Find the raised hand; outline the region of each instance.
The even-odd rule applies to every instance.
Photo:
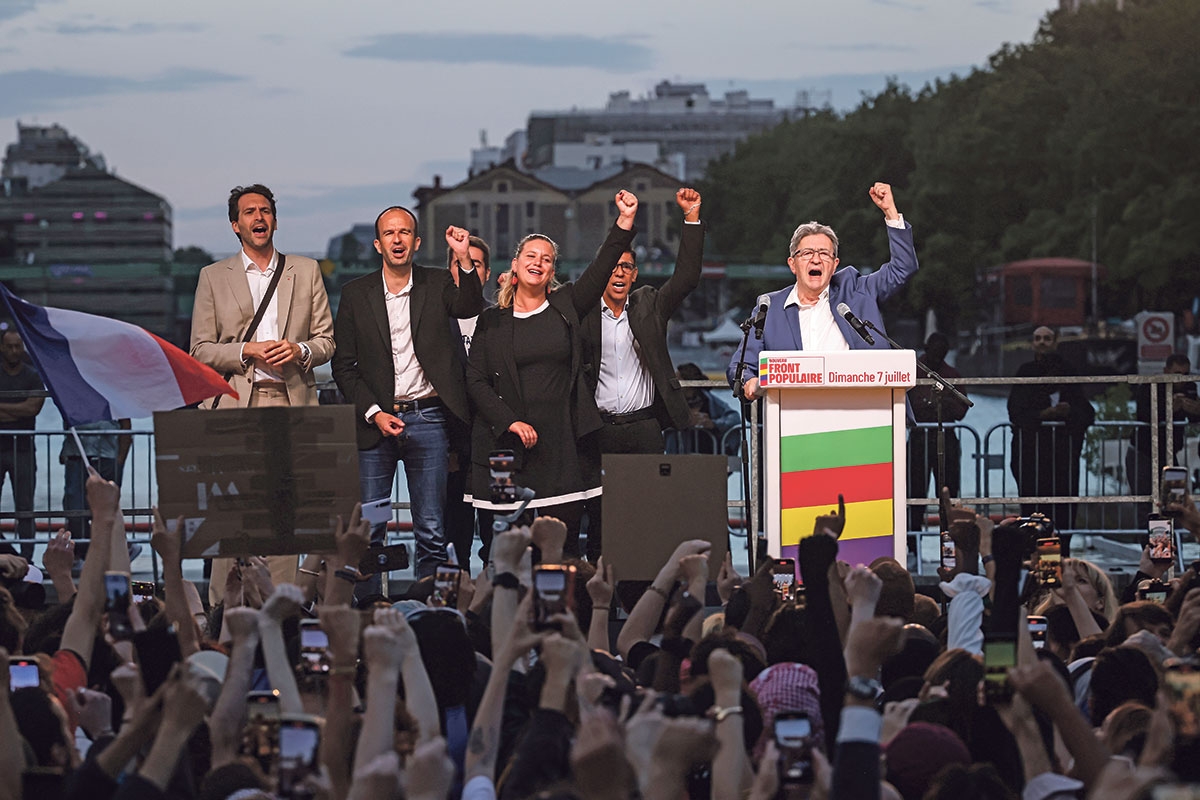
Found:
[[[611,564],[606,564],[602,555],[598,560],[594,575],[587,581],[586,586],[589,596],[592,601],[593,608],[607,608],[611,606],[615,583],[613,568]]]
[[[64,528],[60,528],[57,533],[50,541],[43,556],[43,564],[47,573],[52,576],[57,575],[69,575],[74,564],[74,543],[70,536],[70,532]]]
[[[454,764],[447,754],[445,739],[439,736],[416,746],[406,761],[404,775],[406,796],[412,800],[440,800],[447,796],[454,778],[455,770]]]
[[[252,582],[261,597],[270,597],[274,590],[274,586],[268,562],[262,556],[250,556],[247,560],[247,565],[243,569],[243,579]]]
[[[875,676],[885,660],[898,651],[903,645],[905,633],[903,626],[906,621],[897,617],[872,617],[864,620],[856,620],[851,624],[845,647],[845,659],[847,674],[851,676]]]
[[[497,574],[507,572],[518,573],[520,562],[532,540],[530,529],[526,527],[514,528],[494,536],[491,553],[492,559]]]
[[[283,619],[300,614],[303,598],[303,592],[297,585],[286,583],[278,586],[262,606],[260,620],[260,626],[264,620],[282,625]]]
[[[408,623],[406,618],[400,611],[390,608],[377,608],[374,613],[374,624],[386,629],[394,635],[399,646],[402,658],[420,657],[419,645],[414,631]]]
[[[112,732],[112,698],[105,693],[81,687],[77,691],[67,695],[69,704],[72,708],[80,725],[89,738],[94,741],[100,736]]]
[[[699,192],[692,188],[680,188],[676,194],[676,201],[683,212],[686,221],[693,222],[699,221],[699,215],[701,200],[701,196]]]
[[[465,229],[451,225],[446,229],[445,236],[447,245],[454,254],[460,267],[470,267],[469,248],[469,232]]]
[[[19,581],[23,579],[28,572],[29,563],[26,559],[17,555],[0,554],[0,576],[9,581]]]
[[[157,506],[153,510],[153,522],[151,542],[151,547],[162,559],[165,564],[179,565],[181,561],[182,534],[184,529],[184,519],[182,515],[177,518],[174,530],[169,530]]]
[[[882,580],[871,570],[864,566],[857,566],[849,570],[844,582],[847,598],[856,614],[865,612],[869,609],[865,616],[873,616],[882,588]]]
[[[561,563],[567,534],[567,526],[560,520],[553,517],[537,517],[530,527],[530,531],[533,545],[541,551],[543,563]]]
[[[336,548],[339,560],[346,566],[357,567],[370,545],[370,523],[362,517],[362,508],[361,503],[356,503],[352,512],[348,526],[343,526],[343,518],[339,514],[335,535]]]
[[[370,625],[363,631],[363,654],[368,666],[368,671],[395,671],[399,669],[404,657],[403,647],[395,631],[383,625]]]
[[[733,567],[731,551],[727,551],[719,571],[716,583],[718,594],[723,604],[727,603],[734,590],[741,584],[742,578]]]
[[[707,553],[698,553],[685,556],[679,561],[679,573],[681,578],[689,584],[695,581],[707,581],[709,570]]]
[[[120,489],[114,482],[103,479],[98,473],[93,471],[89,475],[86,484],[86,493],[89,507],[94,516],[101,513],[106,513],[113,515],[120,513]]]
[[[331,666],[353,665],[357,655],[361,621],[360,613],[346,605],[318,606],[317,612],[321,627],[327,635]]]
[[[631,227],[636,214],[639,203],[638,199],[633,193],[626,190],[620,190],[616,195],[614,199],[619,213],[619,225],[628,230],[628,228],[620,223],[626,223]]]
[[[868,192],[872,200],[884,213],[886,219],[891,220],[896,220],[900,216],[897,210],[891,187],[888,183],[876,182]]]
[[[741,687],[743,675],[743,666],[741,661],[724,648],[718,648],[711,652],[708,659],[708,669],[714,692],[718,696],[723,692],[739,692]]]
[[[839,493],[838,498],[838,507],[836,511],[832,510],[827,514],[817,516],[814,523],[813,534],[824,534],[838,539],[844,530],[846,519],[844,496]]]
[[[258,613],[253,609],[244,607],[228,608],[224,613],[222,619],[222,624],[229,632],[234,643],[257,641],[259,636],[258,623]]]

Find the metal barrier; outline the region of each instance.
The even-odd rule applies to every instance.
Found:
[[[1167,391],[1164,403],[1158,403],[1158,391],[1149,391],[1150,421],[1097,419],[1091,427],[1079,468],[1079,491],[1068,495],[1019,495],[1012,471],[1012,425],[1008,421],[995,424],[982,433],[966,421],[945,425],[960,439],[961,457],[973,460],[961,492],[961,500],[995,516],[1015,510],[1020,505],[1075,504],[1079,515],[1071,532],[1126,541],[1145,532],[1135,515],[1138,508],[1156,508],[1160,485],[1159,441],[1164,429],[1161,420],[1172,418],[1174,407],[1173,393]],[[0,462],[16,457],[16,437],[33,439],[37,486],[32,509],[18,512],[6,501],[0,513],[0,528],[10,535],[19,520],[33,520],[40,535],[33,538],[40,545],[69,517],[87,517],[86,510],[64,512],[61,499],[66,469],[57,461],[65,431],[0,430],[0,438],[14,436],[9,452],[0,452]],[[148,542],[156,493],[153,431],[146,428],[116,432],[131,442],[122,473],[122,503],[133,542]],[[1130,376],[1101,377],[1085,376],[1023,378],[957,378],[949,382],[964,387],[1010,387],[1016,384],[1127,384],[1131,386],[1193,382],[1200,376],[1180,375]],[[731,480],[729,533],[740,538],[761,527],[758,492],[760,468],[759,435],[749,436],[750,497],[741,490],[742,482]],[[680,451],[708,450],[729,455],[731,477],[741,470],[742,429],[735,426],[718,437],[704,428],[676,432]],[[410,523],[401,515],[409,506],[399,470],[393,490],[394,520],[389,529],[389,541],[411,541]],[[1127,454],[1133,432],[1149,428],[1150,452]],[[1141,472],[1148,467],[1149,486],[1136,493],[1129,489],[1129,468]],[[729,391],[724,381],[682,381],[682,386]],[[1193,446],[1184,447],[1184,464],[1190,470],[1200,462]],[[758,403],[748,406],[751,429],[761,433]],[[907,506],[936,506],[936,497],[907,498]],[[81,437],[115,435],[112,431],[79,431]],[[925,530],[909,532],[921,537],[938,534]],[[1167,447],[1166,462],[1172,464],[1176,455]],[[914,430],[930,430],[937,426],[921,423]],[[157,578],[159,564],[152,558],[152,571]]]

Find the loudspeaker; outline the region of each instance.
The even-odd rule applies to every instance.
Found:
[[[727,457],[720,455],[605,454],[602,458],[602,510],[603,526],[602,551],[605,563],[613,565],[616,581],[651,581],[680,542],[692,539],[705,539],[713,545],[708,555],[710,580],[715,580],[728,547],[728,520]]]

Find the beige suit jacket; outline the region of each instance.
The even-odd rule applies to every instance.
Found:
[[[254,368],[243,365],[240,359],[242,340],[256,312],[240,252],[233,256],[205,267],[200,273],[193,310],[190,355],[223,375],[230,374],[229,383],[238,394],[237,407],[247,407],[251,392]],[[305,343],[313,355],[306,370],[294,362],[282,368],[291,405],[317,405],[317,394],[312,369],[329,361],[334,353],[333,326],[329,303],[318,264],[313,259],[287,254],[283,273],[276,289],[280,337],[297,344]],[[234,407],[231,397],[221,401],[221,407]]]

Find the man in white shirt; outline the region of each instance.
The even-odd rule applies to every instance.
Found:
[[[727,376],[734,387],[741,377],[743,397],[748,401],[758,397],[758,356],[762,350],[794,350],[827,351],[889,347],[880,337],[870,346],[835,309],[844,302],[858,319],[884,329],[879,303],[896,293],[918,269],[911,228],[897,210],[890,185],[876,182],[869,190],[870,199],[883,212],[888,231],[890,259],[876,271],[864,277],[854,268],[838,270],[838,238],[831,228],[817,222],[805,223],[796,229],[791,239],[787,262],[796,279],[795,285],[772,293],[761,340],[751,336],[746,347],[744,364],[740,377],[737,372],[742,348],[737,348],[727,369]]]
[[[277,227],[275,199],[270,189],[260,184],[234,187],[229,196],[228,209],[230,224],[242,247],[237,254],[202,269],[194,301],[190,355],[226,376],[239,398],[225,398],[221,407],[251,407],[317,405],[317,394],[312,368],[328,362],[334,353],[333,322],[320,268],[313,259],[278,253],[272,240]],[[269,558],[275,583],[295,581],[296,558],[291,556]],[[215,559],[209,599],[219,603],[231,559]],[[282,270],[252,338],[243,341],[277,270]]]
[[[418,578],[434,574],[437,565],[447,560],[444,516],[449,466],[449,417],[465,422],[470,417],[462,361],[458,356],[462,335],[448,317],[462,319],[477,316],[483,308],[480,278],[469,257],[469,231],[452,226],[446,230],[447,245],[454,253],[459,272],[457,284],[448,270],[418,265],[412,260],[420,245],[416,216],[403,206],[387,208],[377,217],[375,246],[382,259],[381,268],[344,285],[335,324],[338,349],[332,364],[333,375],[344,396],[356,408],[361,490],[364,502],[391,496],[397,464],[403,461],[411,506]],[[372,530],[372,542],[381,543],[386,535],[381,523]]]
[[[662,287],[644,286],[634,289],[638,273],[634,251],[624,252],[611,275],[600,304],[580,321],[586,360],[584,369],[604,423],[597,436],[601,454],[646,454],[664,452],[663,428],[686,428],[690,422],[690,410],[671,361],[667,345],[667,323],[691,291],[700,283],[705,228],[700,220],[701,195],[693,188],[680,188],[675,199],[684,217],[674,273]],[[593,562],[600,556],[601,498],[594,498],[587,503],[588,525],[587,555]]]

